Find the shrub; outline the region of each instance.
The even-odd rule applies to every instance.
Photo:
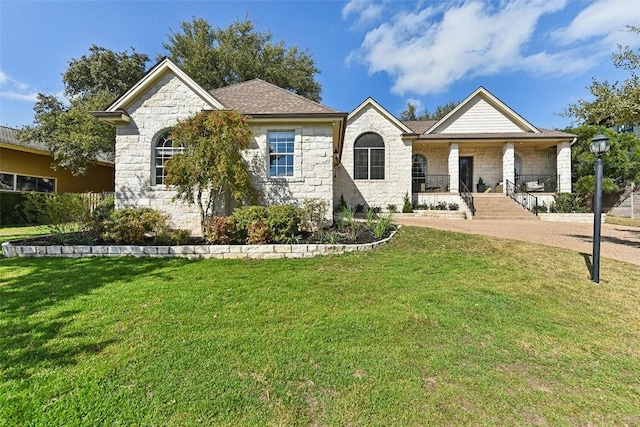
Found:
[[[576,193],[556,193],[554,196],[554,200],[550,207],[550,212],[555,213],[583,213],[588,211],[588,210],[584,203]]]
[[[313,233],[321,229],[327,215],[328,208],[328,204],[326,201],[318,199],[304,199],[301,210],[300,209],[301,225],[302,229],[307,231]]]
[[[155,237],[168,232],[167,217],[158,211],[150,208],[128,208],[115,211],[104,223],[105,230],[102,234],[102,238],[107,241],[112,241],[119,244],[138,244],[143,242],[147,236]]]
[[[91,215],[91,228],[94,233],[99,236],[105,231],[104,227],[104,223],[113,213],[115,209],[115,199],[113,196],[109,196],[100,202],[94,209]]]
[[[244,206],[235,209],[230,217],[230,220],[234,225],[236,232],[236,240],[240,243],[246,242],[248,235],[248,228],[250,224],[260,220],[265,220],[267,216],[267,212],[265,206]]]
[[[275,205],[267,207],[267,224],[272,238],[275,242],[282,243],[299,234],[300,222],[300,213],[298,207],[287,205]]]
[[[231,243],[236,234],[236,228],[234,223],[228,216],[213,216],[205,219],[203,226],[203,235],[207,244],[225,245]]]
[[[397,212],[397,206],[394,204],[388,204],[387,206],[387,210],[391,213],[393,213]]]
[[[433,209],[438,210],[447,210],[447,203],[443,201],[439,201],[435,206],[434,204]]]
[[[270,237],[270,231],[266,219],[260,219],[249,224],[247,228],[247,243],[251,245],[260,245],[268,243]]]
[[[26,219],[29,223],[36,224],[43,224],[53,236],[57,243],[62,244],[70,243],[73,238],[69,233],[88,230],[90,222],[90,212],[82,196],[78,194],[64,193],[51,193],[47,194],[37,193],[27,193],[23,204]]]
[[[458,210],[459,209],[459,205],[457,203],[453,202],[452,202],[447,205],[447,206],[449,210],[454,211]]]
[[[340,213],[341,212],[346,208],[349,208],[349,206],[345,199],[343,194],[340,195],[339,203],[337,209]]]
[[[24,214],[23,204],[26,194],[32,194],[30,193],[11,193],[7,192],[0,195],[0,225],[26,225],[28,222]]]
[[[405,213],[409,213],[413,212],[413,205],[409,197],[408,192],[406,192],[403,201],[403,205],[402,212]]]

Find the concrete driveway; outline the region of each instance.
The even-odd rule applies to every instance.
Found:
[[[410,226],[426,227],[470,234],[479,234],[536,243],[573,250],[582,253],[591,254],[593,242],[593,223],[585,223],[552,222],[537,220],[448,220],[418,217],[398,217],[393,220],[399,224]],[[640,265],[640,228],[608,224],[602,224],[601,256]]]

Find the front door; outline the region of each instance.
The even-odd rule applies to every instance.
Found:
[[[459,157],[459,187],[461,192],[465,187],[469,192],[473,192],[473,157]]]

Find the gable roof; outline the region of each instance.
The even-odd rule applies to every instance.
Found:
[[[237,110],[241,113],[246,115],[267,114],[309,114],[324,113],[335,114],[337,111],[261,79],[257,78],[251,80],[212,90],[210,94],[228,108]]]
[[[402,123],[409,127],[413,133],[418,134],[423,134],[437,122],[436,120],[403,120]]]
[[[165,57],[155,65],[127,91],[113,102],[104,112],[115,113],[125,109],[130,104],[135,101],[138,97],[164,76],[170,72],[177,76],[180,80],[198,95],[208,104],[215,109],[224,109],[224,106],[183,71],[173,62],[169,58]]]
[[[509,129],[504,131],[510,133],[514,132],[517,133],[521,132],[538,134],[541,131],[534,126],[483,87],[480,86],[454,109],[424,132],[424,135],[446,133],[450,134],[454,133],[469,133],[469,134],[490,132],[491,133],[503,133],[498,128]],[[496,130],[487,129],[486,122],[474,129],[474,115],[479,113],[489,115],[496,124]],[[484,130],[475,130],[480,128]]]
[[[352,120],[351,119],[369,106],[375,109],[386,118],[386,119],[397,127],[406,134],[410,134],[415,133],[406,124],[398,119],[371,97],[369,97],[364,101],[350,113],[347,118],[347,121]]]

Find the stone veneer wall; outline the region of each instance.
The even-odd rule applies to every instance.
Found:
[[[331,123],[325,124],[316,124],[289,126],[276,125],[251,127],[255,136],[250,149],[245,153],[245,157],[250,164],[253,175],[254,185],[263,192],[264,200],[267,204],[295,204],[300,205],[304,199],[313,199],[326,201],[328,205],[328,216],[326,220],[330,220],[333,207],[333,134]],[[295,134],[294,157],[294,177],[268,178],[268,131],[293,130]]]
[[[170,201],[176,192],[167,190],[164,185],[152,185],[153,144],[159,135],[176,124],[178,120],[188,118],[205,109],[211,108],[180,79],[172,73],[168,73],[127,109],[132,121],[126,125],[117,125],[116,147],[115,194],[116,208],[133,207],[150,207],[170,215],[170,222],[173,227],[189,229],[199,234],[199,216],[196,206]]]
[[[341,165],[335,169],[334,192],[334,204],[338,204],[341,195],[353,207],[359,204],[369,207],[380,207],[384,209],[390,204],[394,204],[401,210],[406,192],[411,198],[411,173],[412,151],[411,142],[402,140],[402,131],[387,119],[382,113],[370,105],[348,120],[345,136]],[[385,180],[353,180],[354,164],[354,144],[357,137],[366,132],[375,132],[383,138],[385,145]]]

